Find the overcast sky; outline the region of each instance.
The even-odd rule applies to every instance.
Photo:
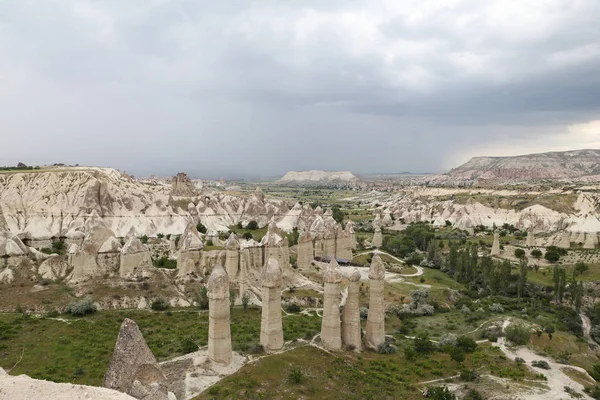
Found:
[[[478,155],[510,155],[541,151],[600,147],[600,0],[417,0],[413,1],[285,0],[225,1],[167,0],[0,0],[0,165],[53,163],[58,162],[110,166],[138,175],[169,175],[182,170],[195,177],[230,177],[275,176],[290,170],[320,169],[358,172],[444,171]]]

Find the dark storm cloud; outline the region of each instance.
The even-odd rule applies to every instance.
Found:
[[[594,131],[600,116],[600,27],[597,21],[600,5],[596,0],[509,1],[441,0],[399,2],[335,1],[242,1],[200,2],[188,0],[120,1],[32,1],[0,2],[0,97],[1,145],[0,164],[57,162],[108,165],[138,174],[170,174],[184,169],[198,176],[273,176],[291,169],[348,169],[358,172],[441,171],[477,151],[519,153],[523,147],[543,151],[565,147],[565,134],[571,147],[595,146]]]

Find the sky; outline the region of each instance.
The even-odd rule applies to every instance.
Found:
[[[183,170],[193,177],[236,178],[278,176],[290,170],[349,170],[356,173],[443,172],[476,156],[496,156],[600,147],[600,0],[368,0],[246,0],[242,1],[154,0],[0,0],[0,165],[57,163],[108,166],[139,176],[168,176]]]

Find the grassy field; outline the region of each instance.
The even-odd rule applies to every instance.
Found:
[[[110,360],[120,325],[124,318],[130,318],[138,324],[150,348],[160,361],[191,352],[195,347],[207,345],[208,331],[208,312],[174,310],[170,312],[123,311],[108,311],[81,318],[60,315],[63,320],[12,313],[0,314],[0,366],[6,369],[15,366],[22,353],[23,358],[10,373],[14,375],[26,374],[32,377],[59,382],[69,382],[82,384],[101,385],[102,378]],[[250,309],[234,308],[231,319],[231,329],[234,351],[245,351],[260,341],[260,309]],[[285,340],[314,336],[320,329],[321,318],[295,314],[283,317]]]
[[[425,356],[419,356],[414,360],[407,360],[402,349],[412,342],[407,339],[397,339],[396,345],[401,350],[394,354],[382,355],[367,351],[361,353],[345,352],[330,354],[313,347],[300,347],[288,352],[264,358],[257,362],[243,367],[240,371],[217,384],[195,399],[226,399],[235,398],[258,399],[290,399],[307,398],[330,399],[413,399],[422,398],[421,382],[453,376],[463,369],[475,369],[481,374],[488,373],[496,376],[521,380],[528,378],[533,378],[526,368],[506,359],[500,350],[487,344],[479,345],[475,353],[468,355],[463,363],[454,362],[447,354],[435,353]]]

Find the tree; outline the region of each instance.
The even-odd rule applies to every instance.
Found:
[[[345,217],[345,215],[344,213],[339,206],[333,206],[332,209],[332,216],[334,220],[340,224],[342,224],[343,221]]]
[[[200,222],[197,223],[196,228],[199,233],[206,234],[207,230],[207,228]]]
[[[515,258],[516,257],[520,259],[523,259],[525,256],[526,255],[525,250],[524,250],[520,248],[516,248],[514,251]]]
[[[246,227],[249,230],[257,230],[259,227],[257,221],[252,220],[252,221],[249,222]]]
[[[580,275],[588,271],[589,269],[589,265],[581,261],[580,261],[576,263],[574,269],[574,278],[576,275]]]
[[[506,338],[512,342],[516,345],[524,345],[528,343],[531,335],[531,330],[524,325],[520,324],[510,324],[505,330]]]
[[[519,264],[519,270],[518,291],[518,298],[521,299],[524,289],[527,283],[528,266],[526,260],[521,258],[521,262]]]
[[[530,253],[534,258],[539,259],[542,257],[542,252],[538,249],[533,249]]]
[[[572,299],[573,299],[576,311],[579,313],[581,309],[583,301],[584,291],[583,283],[582,281],[578,282],[577,281],[573,281],[570,286],[571,294]]]
[[[243,237],[246,241],[247,240],[253,239],[253,235],[249,232],[245,232],[243,235]]]

